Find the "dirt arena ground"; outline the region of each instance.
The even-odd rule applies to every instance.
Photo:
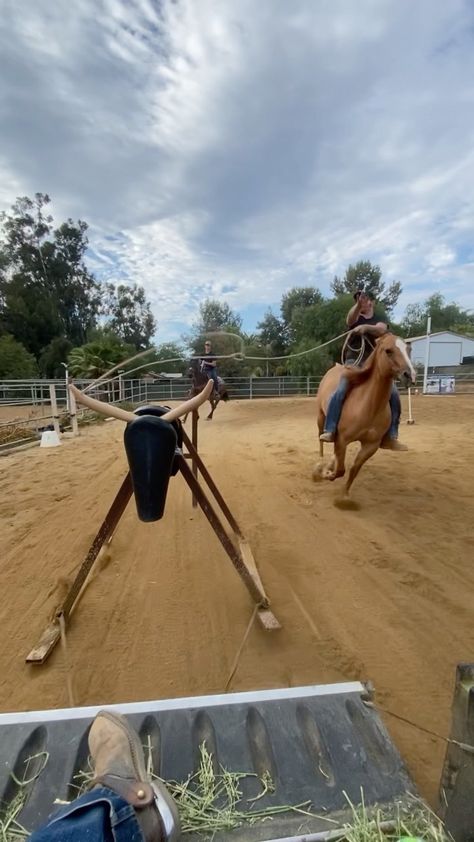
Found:
[[[201,422],[199,449],[249,538],[275,612],[285,629],[273,635],[253,626],[230,689],[239,690],[370,678],[376,686],[378,704],[441,734],[447,734],[455,664],[474,660],[473,590],[474,396],[418,397],[414,401],[415,426],[402,425],[402,438],[411,446],[408,453],[379,452],[362,471],[353,488],[360,510],[342,511],[333,505],[339,485],[310,481],[316,442],[313,399],[234,402],[219,408],[213,423]],[[172,479],[165,518],[155,525],[138,522],[132,501],[113,541],[110,561],[90,586],[72,619],[68,637],[76,704],[109,703],[223,691],[252,611],[250,599],[202,514],[192,510],[189,494],[181,477]],[[63,656],[59,646],[44,667],[25,666],[24,658],[41,633],[58,599],[60,578],[75,572],[126,471],[121,422],[110,422],[87,429],[56,450],[31,449],[1,457],[0,527],[1,533],[0,590],[0,710],[7,711],[68,705]],[[387,716],[385,720],[422,793],[434,801],[445,744]]]

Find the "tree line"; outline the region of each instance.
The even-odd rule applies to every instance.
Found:
[[[164,371],[186,373],[189,357],[203,352],[204,338],[211,337],[215,354],[229,356],[220,362],[219,369],[224,376],[282,374],[319,375],[340,358],[341,342],[308,354],[282,359],[326,342],[344,331],[346,315],[353,303],[353,293],[361,287],[375,296],[377,316],[389,323],[393,331],[405,337],[425,334],[427,316],[431,314],[433,331],[447,329],[474,334],[474,315],[455,303],[447,303],[441,294],[436,293],[420,304],[408,305],[401,323],[395,324],[391,317],[402,290],[400,281],[384,282],[380,267],[365,259],[349,266],[343,277],[334,277],[327,297],[315,286],[293,287],[282,296],[278,312],[267,311],[254,333],[245,333],[241,315],[226,303],[211,298],[203,301],[188,334],[176,343],[152,344],[158,328],[143,288],[137,284],[100,283],[88,269],[85,258],[88,243],[86,222],[69,219],[56,227],[48,211],[49,195],[37,193],[33,199],[26,197],[17,199],[10,211],[0,215],[0,378],[63,377],[65,362],[74,376],[94,378],[139,352],[150,350],[137,364],[149,363],[149,370],[160,372],[162,360]],[[232,356],[244,350],[245,360]],[[125,371],[138,364],[123,366]],[[163,362],[176,357],[175,363]]]
[[[51,200],[47,194],[37,193],[33,199],[26,197],[18,198],[9,212],[0,215],[0,378],[19,378],[36,376],[57,377],[65,374],[62,365],[70,360],[73,368],[99,368],[122,353],[126,356],[149,347],[156,330],[156,323],[143,289],[138,285],[99,283],[86,266],[85,257],[88,243],[86,222],[69,219],[56,227],[48,209]]]

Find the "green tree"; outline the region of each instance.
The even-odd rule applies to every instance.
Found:
[[[452,330],[457,333],[465,335],[471,338],[474,338],[474,319],[470,323],[460,324],[455,324],[452,326]]]
[[[151,359],[156,360],[156,366],[154,362],[147,370],[159,373],[163,371],[166,373],[180,373],[185,374],[188,367],[188,363],[185,351],[183,347],[177,343],[171,342],[163,343],[157,346]],[[167,362],[162,366],[160,362],[171,359],[177,359],[177,362]]]
[[[68,359],[70,372],[73,376],[96,379],[116,365],[125,361],[135,353],[135,348],[122,342],[119,338],[109,333],[82,346],[71,350]],[[129,368],[141,363],[137,361],[130,364]],[[146,360],[141,360],[142,365]],[[127,366],[123,365],[125,371]]]
[[[283,322],[269,309],[265,314],[263,319],[257,324],[257,328],[259,336],[259,341],[262,347],[269,349],[270,353],[274,355],[281,355],[285,353],[287,347],[287,343],[285,333],[285,328]]]
[[[357,290],[362,289],[372,294],[385,311],[391,312],[395,306],[402,291],[401,282],[395,281],[388,286],[382,281],[382,271],[378,265],[373,265],[369,260],[359,261],[355,265],[349,264],[343,279],[335,276],[331,284],[331,289],[336,296],[347,294],[353,295]]]
[[[31,378],[37,375],[37,366],[34,358],[21,343],[15,340],[13,336],[6,334],[0,337],[0,379],[22,379]]]
[[[401,328],[406,336],[414,336],[426,334],[428,316],[431,316],[431,332],[443,330],[460,330],[464,333],[474,332],[474,315],[465,310],[453,302],[447,304],[444,297],[437,292],[420,304],[408,305],[401,324]]]
[[[264,358],[271,356],[277,352],[273,351],[262,342],[261,333],[256,333],[242,333],[242,338],[244,346],[245,357],[242,361],[236,360],[229,361],[231,367],[233,367],[232,376],[268,376],[274,373],[275,365]]]
[[[288,341],[294,341],[295,337],[293,325],[296,318],[309,307],[316,305],[323,301],[323,296],[321,292],[314,287],[294,287],[283,295],[280,306],[282,322],[284,327],[284,334]]]
[[[298,312],[295,318],[293,327],[295,339],[295,346],[299,348],[305,343],[309,343],[308,347],[313,347],[327,341],[344,332],[346,328],[345,320],[348,312],[353,303],[350,296],[345,295],[332,299],[325,299],[321,302]],[[340,356],[341,343],[327,346],[330,357],[337,360]],[[292,345],[291,351],[295,350]]]
[[[40,372],[48,378],[60,378],[64,376],[65,369],[62,364],[66,362],[69,354],[73,347],[71,342],[67,339],[63,337],[57,337],[51,341],[41,354],[39,361]]]
[[[241,351],[243,339],[242,330],[242,318],[237,312],[233,311],[226,302],[221,302],[215,299],[207,299],[200,305],[198,317],[192,325],[190,333],[183,338],[191,356],[199,356],[204,353],[204,343],[207,338],[211,340],[213,353],[219,356],[230,356]],[[225,377],[235,376],[243,371],[242,365],[235,360],[228,359],[219,361],[218,365],[220,374]]]
[[[239,333],[242,327],[242,318],[237,312],[233,311],[227,303],[208,298],[200,304],[198,320],[193,324],[193,331],[199,335],[203,335],[209,332],[227,331]]]
[[[319,351],[313,351],[298,357],[297,355],[288,359],[287,366],[289,373],[298,376],[321,376],[330,368],[333,362],[331,355],[326,348]],[[306,339],[301,341],[292,348],[292,353],[296,353],[309,350],[315,345],[314,340],[310,339]]]
[[[51,200],[47,194],[36,193],[34,199],[24,197],[17,199],[10,212],[0,214],[0,328],[10,333],[37,357],[54,338],[63,336],[75,345],[85,341],[88,329],[96,322],[100,307],[100,287],[85,266],[84,257],[87,246],[87,224],[81,221],[75,223],[70,219],[54,230],[52,216],[46,214],[45,209]]]
[[[418,304],[409,304],[406,308],[401,324],[403,333],[406,336],[416,336],[426,333],[427,316],[424,305],[416,303]]]
[[[146,299],[144,288],[136,284],[130,286],[124,284],[116,286],[107,283],[103,311],[107,318],[110,329],[126,343],[133,346],[137,351],[146,350],[150,345],[151,340],[157,329],[156,321],[151,311],[151,305]]]

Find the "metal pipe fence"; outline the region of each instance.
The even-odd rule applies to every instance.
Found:
[[[110,403],[120,403],[141,404],[151,402],[166,403],[170,401],[185,399],[188,395],[192,384],[189,378],[165,378],[153,379],[148,377],[129,379],[120,377],[111,383],[99,384],[88,393],[92,396]],[[57,403],[62,413],[67,410],[67,392],[65,380],[37,380],[10,380],[0,381],[0,407],[11,407],[15,411],[8,413],[20,416],[28,414],[32,417],[52,417],[45,414],[50,407],[50,383],[55,386]],[[231,399],[255,399],[306,396],[315,395],[321,379],[321,376],[296,376],[250,377],[227,377],[226,382]],[[455,374],[454,394],[474,393],[474,372]],[[73,381],[81,390],[94,381],[81,379]],[[0,425],[7,422],[0,413]],[[417,388],[422,389],[422,380],[420,376]],[[439,393],[443,393],[442,386]]]
[[[155,380],[147,377],[133,379],[117,378],[113,383],[99,384],[89,393],[99,399],[115,403],[123,402],[140,403],[151,401],[169,401],[186,399],[193,383],[189,378],[162,378]],[[278,377],[232,377],[225,380],[231,398],[247,399],[271,397],[283,397],[315,394],[321,377],[299,377],[284,376]],[[49,387],[51,383],[55,386],[58,405],[63,407],[68,403],[65,380],[9,380],[0,382],[0,406],[35,407],[49,405],[50,400]],[[83,389],[93,381],[87,380],[74,380],[75,384],[79,389]]]

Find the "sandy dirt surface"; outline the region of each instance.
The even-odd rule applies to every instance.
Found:
[[[234,690],[288,686],[353,679],[372,679],[380,705],[444,735],[448,733],[455,663],[474,660],[473,590],[474,396],[417,397],[414,404],[415,426],[402,425],[402,438],[411,446],[408,453],[379,452],[362,470],[352,492],[360,510],[342,511],[333,505],[341,483],[312,483],[316,438],[313,399],[232,402],[219,408],[213,422],[200,422],[200,451],[251,542],[264,584],[284,630],[272,634],[253,626],[230,688]],[[165,519],[155,524],[139,523],[132,500],[113,540],[110,561],[90,585],[72,619],[68,639],[76,704],[107,703],[222,692],[252,612],[252,601],[201,513],[192,509],[188,490],[180,476],[171,480]],[[126,471],[120,421],[91,427],[55,450],[34,449],[1,457],[0,527],[1,535],[0,588],[0,709],[4,711],[68,706],[64,660],[59,646],[45,666],[26,666],[23,659],[41,634],[60,596],[60,580],[76,571]],[[445,744],[387,716],[385,720],[422,793],[434,800]]]

